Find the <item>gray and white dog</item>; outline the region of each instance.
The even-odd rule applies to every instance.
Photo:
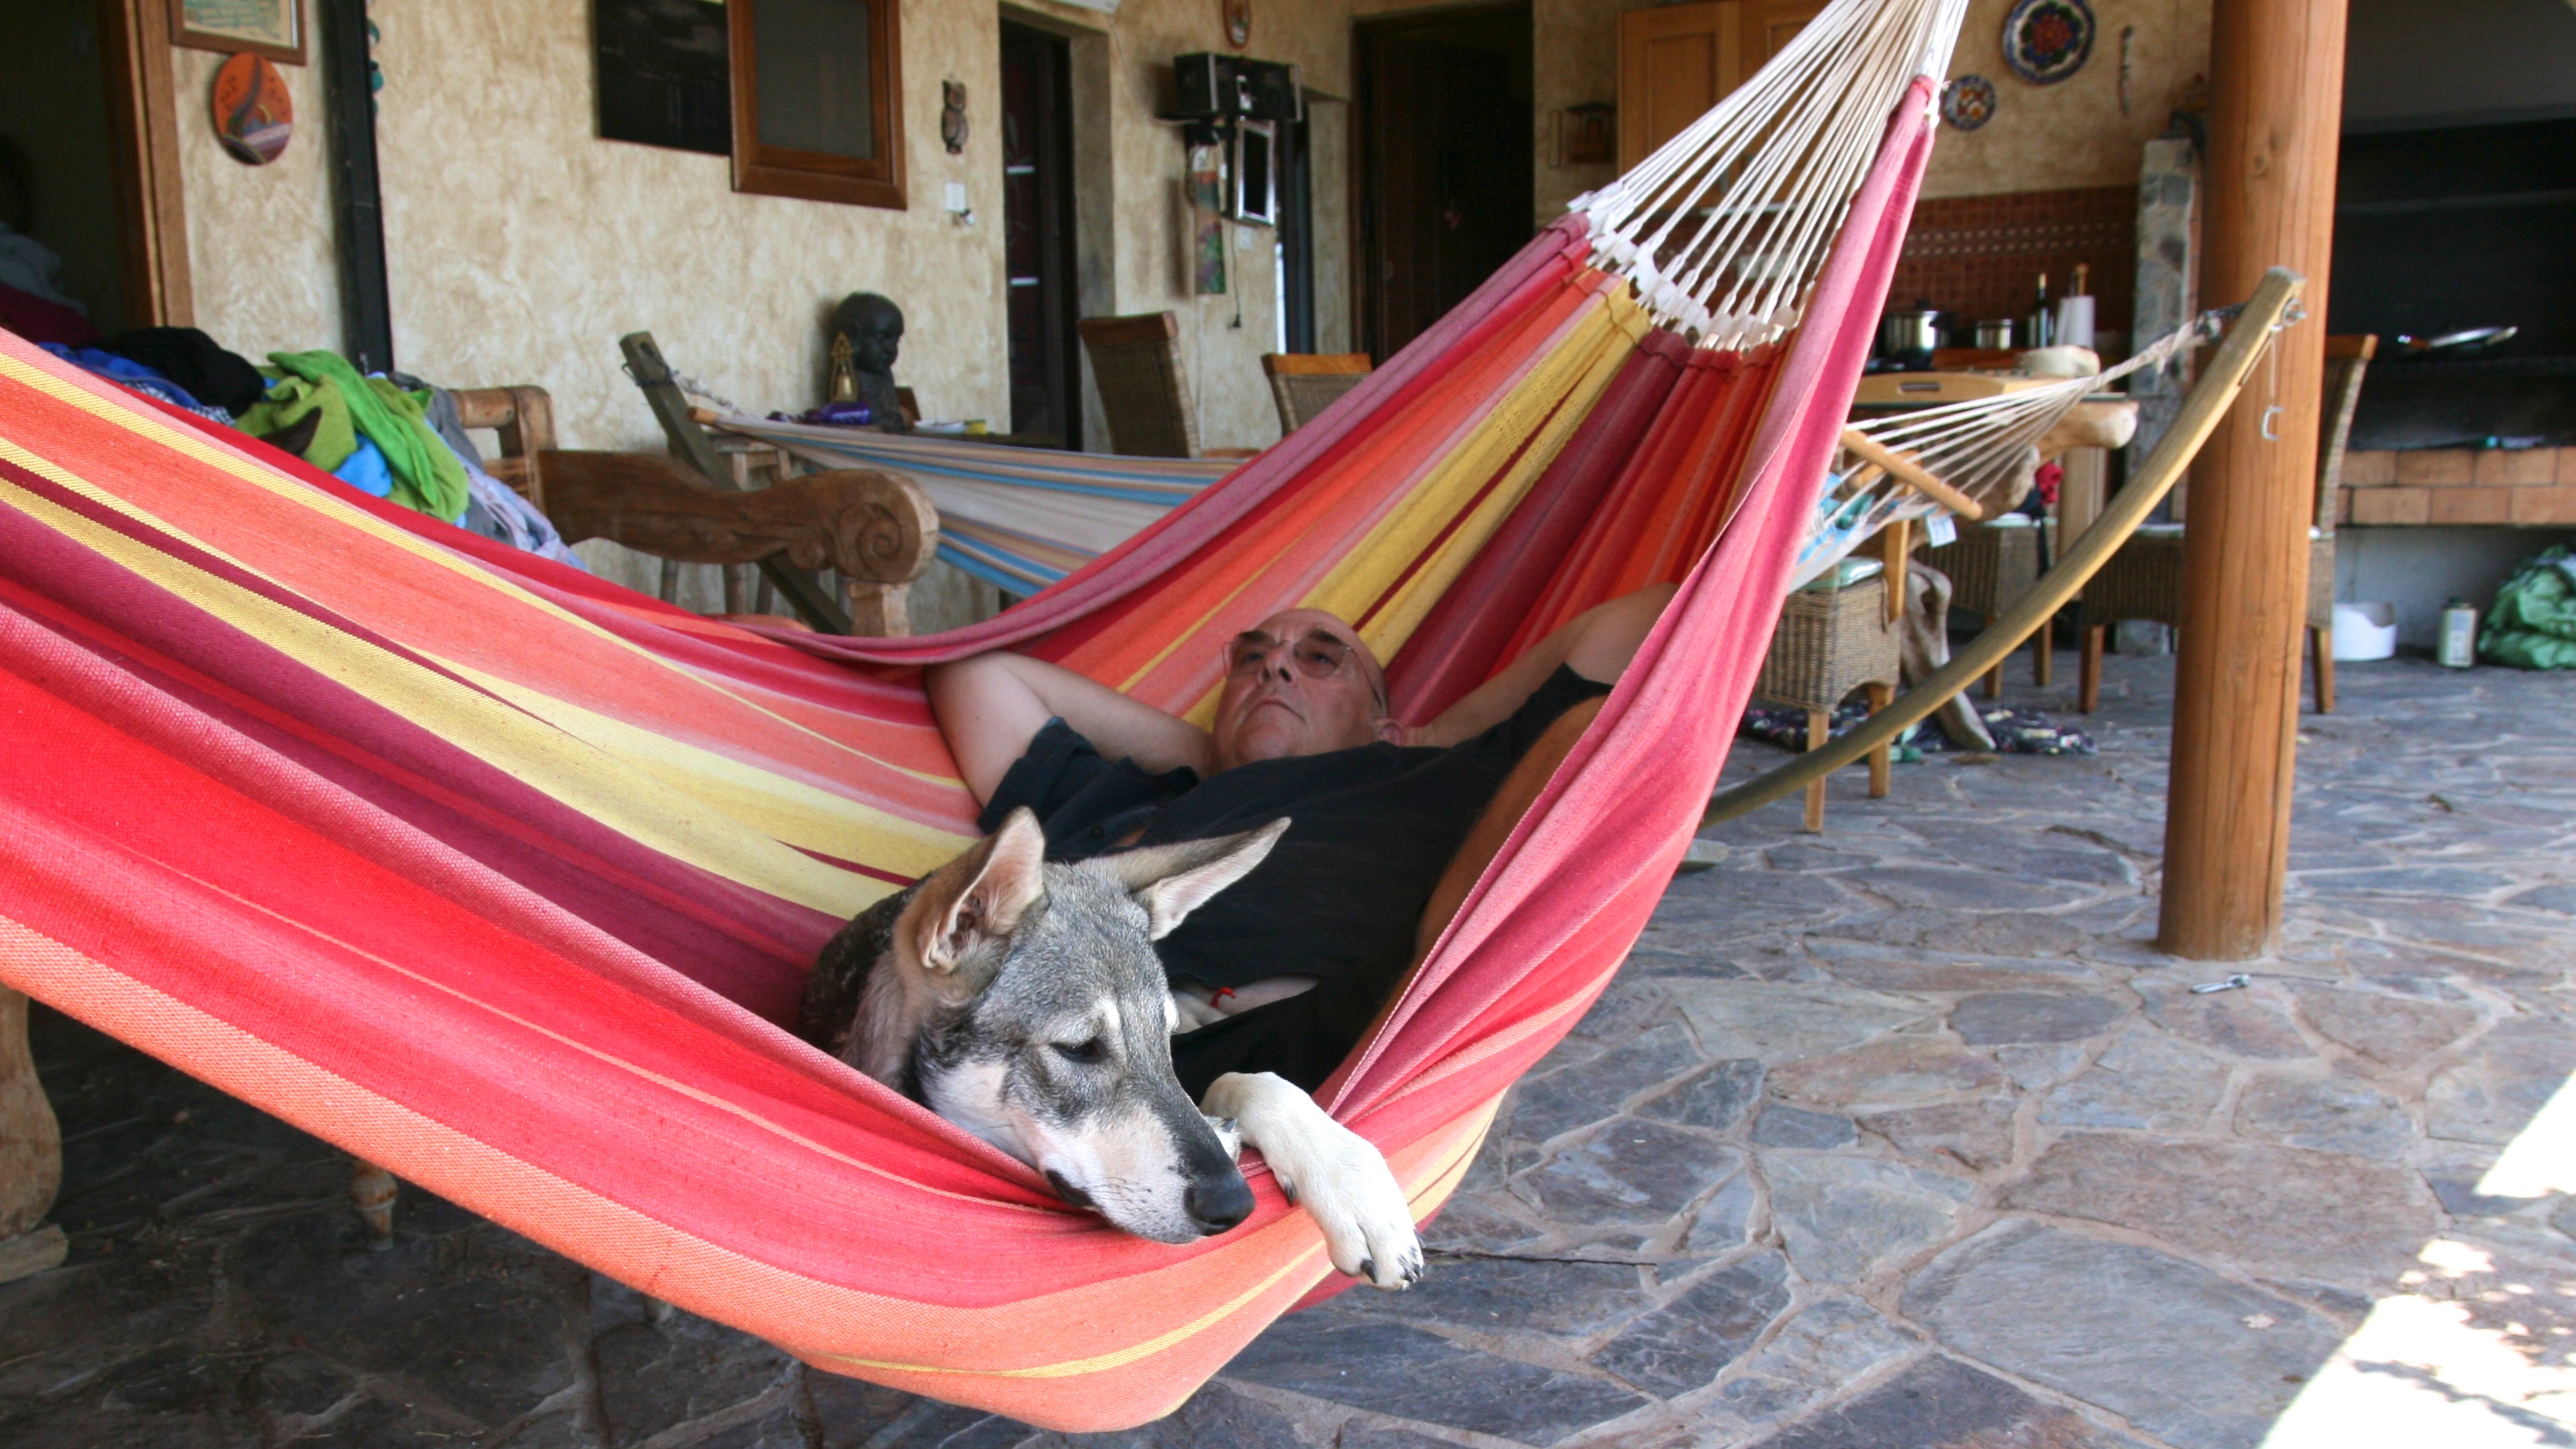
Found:
[[[808,1040],[1037,1169],[1066,1201],[1095,1209],[1120,1229],[1159,1242],[1182,1243],[1229,1230],[1251,1214],[1255,1201],[1234,1161],[1241,1145],[1259,1149],[1284,1192],[1317,1220],[1336,1268],[1385,1289],[1405,1288],[1419,1277],[1423,1259],[1407,1199],[1379,1152],[1329,1117],[1305,1092],[1273,1074],[1226,1074],[1194,1106],[1176,1078],[1167,1038],[1185,1021],[1150,943],[1260,863],[1290,823],[1284,819],[1236,836],[1125,851],[1072,864],[1047,863],[1037,818],[1023,808],[962,857],[857,916],[824,948],[801,1005],[798,1031]]]

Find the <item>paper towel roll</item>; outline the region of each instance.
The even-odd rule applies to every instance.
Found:
[[[2095,346],[2095,298],[2089,295],[2074,295],[2061,298],[2058,304],[2055,341],[2058,345],[2091,348]]]

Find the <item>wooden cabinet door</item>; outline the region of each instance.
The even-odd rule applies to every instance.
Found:
[[[1773,57],[1824,8],[1824,0],[1753,0],[1744,5],[1746,63],[1743,70],[1747,76]]]
[[[1706,0],[1621,13],[1619,17],[1618,144],[1620,170],[1625,172],[1704,113],[1743,80],[1741,0]]]
[[[1823,0],[1705,0],[1621,13],[1619,20],[1618,134],[1619,165],[1623,173],[1698,118],[1773,56],[1824,8]]]

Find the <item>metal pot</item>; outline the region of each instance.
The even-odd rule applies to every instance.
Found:
[[[1939,347],[1938,312],[1930,309],[1891,311],[1883,315],[1878,340],[1877,355],[1888,357],[1928,355]]]
[[[2401,335],[2395,341],[2408,354],[2453,351],[2479,351],[2502,344],[2518,334],[2517,326],[2490,326],[2451,332],[2427,338]]]
[[[1993,350],[2009,350],[2015,347],[2015,322],[2010,319],[1979,321],[1974,328],[1974,344],[1978,349]]]

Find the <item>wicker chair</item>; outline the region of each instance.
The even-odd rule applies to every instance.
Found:
[[[1373,370],[1369,354],[1264,354],[1260,360],[1271,389],[1284,434],[1294,432],[1362,381]]]
[[[2306,622],[2314,665],[2316,710],[2328,714],[2335,709],[2335,683],[2331,641],[2335,564],[2336,494],[2348,436],[2367,368],[2376,348],[2376,335],[2328,336],[2308,580]],[[2087,715],[2097,710],[2106,631],[2117,622],[2134,619],[2179,625],[2183,587],[2184,532],[2179,528],[2133,535],[2086,586],[2083,595],[2083,627],[2078,709]]]
[[[1110,451],[1135,456],[1197,458],[1251,457],[1256,449],[1200,449],[1192,393],[1177,345],[1177,318],[1170,310],[1161,313],[1079,319],[1077,326],[1091,365],[1110,434]]]
[[[1951,607],[1972,611],[1990,623],[2022,598],[2036,583],[2039,576],[2041,528],[1972,524],[1962,527],[1955,542],[1924,550],[1923,561],[1952,581]],[[2033,637],[2035,682],[2047,686],[2051,630],[2045,624]],[[2000,663],[1984,677],[1984,694],[1990,699],[2001,696],[2003,667]]]
[[[1801,589],[1788,595],[1754,691],[1757,698],[1807,712],[1809,750],[1829,741],[1832,711],[1855,689],[1864,689],[1873,714],[1892,700],[1900,675],[1900,635],[1890,604],[1890,580],[1883,574],[1835,589]],[[1883,798],[1889,790],[1890,752],[1884,745],[1869,756],[1869,795]],[[1806,788],[1804,826],[1810,833],[1823,830],[1825,781],[1818,779]]]

